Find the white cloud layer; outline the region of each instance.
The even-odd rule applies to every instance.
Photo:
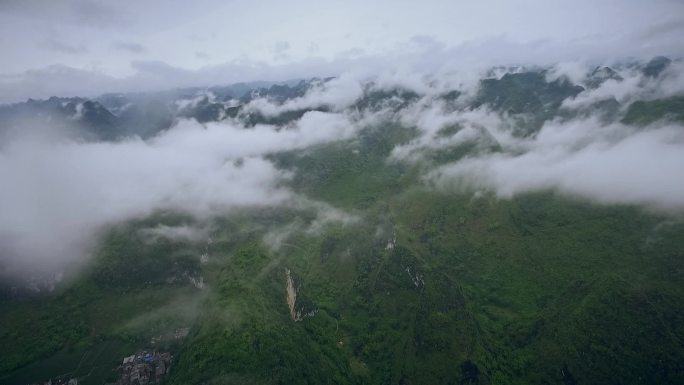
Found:
[[[49,270],[68,262],[78,261],[96,231],[106,225],[131,218],[146,215],[157,209],[166,208],[181,210],[204,218],[237,207],[285,204],[295,199],[292,193],[279,185],[287,176],[262,157],[271,152],[305,147],[313,144],[349,137],[355,130],[343,115],[310,111],[294,127],[277,131],[271,126],[258,126],[248,130],[233,124],[211,124],[203,126],[193,121],[183,121],[167,132],[146,142],[136,138],[116,143],[86,143],[28,138],[18,138],[0,148],[0,180],[4,181],[0,194],[0,262],[13,264],[10,268],[41,268]]]
[[[546,125],[536,138],[526,141],[527,150],[518,154],[507,152],[477,156],[444,166],[431,173],[428,179],[442,187],[459,188],[493,189],[500,197],[510,197],[518,193],[550,189],[602,203],[640,204],[659,209],[669,209],[684,210],[684,180],[681,176],[684,162],[684,132],[681,126],[668,125],[639,130],[618,124],[604,126],[596,119],[574,121],[562,124],[555,122]]]
[[[607,124],[595,117],[547,122],[538,134],[524,139],[513,135],[513,118],[484,108],[461,109],[476,93],[483,67],[458,67],[458,53],[468,52],[468,44],[455,51],[430,41],[429,56],[399,53],[369,58],[331,62],[310,61],[303,66],[277,66],[278,75],[299,71],[308,78],[316,67],[344,71],[343,75],[312,88],[306,95],[278,104],[260,98],[245,107],[271,116],[289,110],[326,106],[333,112],[310,111],[286,128],[258,125],[246,130],[237,119],[201,125],[193,121],[181,121],[169,131],[147,141],[136,139],[115,143],[85,143],[56,139],[53,131],[30,126],[0,146],[0,179],[5,184],[0,191],[0,262],[12,262],[19,268],[38,265],[48,270],[67,261],[77,261],[94,233],[103,226],[165,208],[180,209],[198,216],[208,216],[238,207],[285,204],[312,207],[320,213],[317,222],[348,221],[342,214],[295,196],[280,183],[289,176],[263,158],[271,152],[303,148],[323,142],[353,138],[359,127],[375,125],[387,118],[419,130],[418,138],[393,150],[390,161],[416,161],[428,151],[484,139],[501,147],[502,152],[485,151],[432,171],[426,178],[441,186],[493,189],[501,197],[542,189],[552,189],[604,203],[630,203],[662,208],[684,209],[684,180],[680,177],[684,156],[684,131],[681,126],[660,123],[640,130],[617,123]],[[625,108],[631,101],[684,94],[684,64],[675,61],[658,79],[644,77],[636,70],[620,69],[621,82],[611,80],[565,101],[564,108],[584,108],[607,98],[615,98]],[[397,87],[416,92],[420,97],[399,111],[388,109],[364,115],[348,108],[368,90],[391,90]],[[218,67],[202,72],[185,71],[160,63],[140,62],[139,69],[145,74],[127,80],[162,82],[175,76],[180,83],[224,79],[226,67]],[[576,81],[585,81],[581,71],[594,67],[584,60],[567,64],[558,64],[548,76],[553,79],[563,76]],[[59,67],[53,77],[63,83],[85,84],[72,71]],[[442,99],[443,92],[456,89],[464,93],[455,101]],[[456,124],[462,129],[453,135],[440,135],[440,129]],[[117,84],[109,82],[97,83],[98,75],[91,71],[95,87]],[[252,76],[264,73],[246,67],[239,67]],[[39,83],[44,74],[38,73],[31,81]],[[40,132],[49,132],[50,138],[41,138]],[[544,47],[544,42],[526,48]]]

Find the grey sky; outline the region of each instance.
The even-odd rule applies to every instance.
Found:
[[[88,94],[110,91],[164,88],[266,78],[329,75],[356,63],[359,67],[396,62],[397,56],[410,55],[422,57],[429,53],[436,59],[478,60],[482,62],[544,62],[566,60],[604,60],[608,57],[645,57],[655,54],[678,56],[684,49],[681,33],[684,28],[684,2],[672,0],[603,0],[545,1],[541,0],[427,1],[378,0],[374,1],[244,1],[180,1],[0,0],[0,48],[4,55],[0,73],[0,103],[30,96],[43,97],[53,94]]]

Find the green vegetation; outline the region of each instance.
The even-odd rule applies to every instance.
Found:
[[[481,383],[502,384],[551,383],[640,383],[645,377],[659,383],[679,383],[683,377],[677,363],[682,361],[682,314],[678,311],[682,296],[682,223],[662,224],[662,220],[630,207],[598,207],[546,193],[520,196],[510,201],[499,201],[490,196],[446,195],[414,188],[372,208],[366,221],[350,226],[333,225],[320,234],[296,233],[276,252],[268,251],[255,240],[244,240],[229,251],[217,247],[210,286],[214,287],[192,339],[182,348],[173,383],[343,383]],[[296,323],[290,319],[285,298],[285,267],[299,275],[301,293],[319,310],[315,315]],[[396,231],[397,242],[393,250],[385,247]]]
[[[473,107],[478,107],[485,104],[495,110],[508,113],[518,121],[518,127],[523,135],[531,134],[539,130],[545,121],[555,117],[563,101],[567,98],[575,96],[584,90],[582,86],[574,85],[566,79],[559,79],[552,82],[546,82],[546,71],[531,71],[533,72],[508,73],[499,79],[494,78],[481,80],[477,97],[473,103]]]
[[[626,113],[622,121],[623,123],[644,126],[661,119],[668,119],[678,121],[684,121],[684,96],[669,97],[671,98],[658,99],[647,101],[637,101],[630,104]]]
[[[199,225],[183,214],[163,213],[111,227],[102,236],[93,260],[80,275],[45,297],[12,299],[0,303],[0,342],[4,348],[0,361],[0,384],[16,384],[67,374],[79,377],[85,385],[110,381],[122,356],[151,346],[151,338],[190,326],[186,340],[162,342],[176,357],[168,382],[172,384],[596,384],[684,384],[684,285],[684,221],[624,205],[602,206],[545,191],[502,200],[487,192],[435,191],[419,182],[427,164],[453,162],[481,148],[471,143],[429,154],[424,161],[413,164],[387,160],[393,148],[416,137],[416,129],[393,124],[364,128],[357,139],[316,146],[303,151],[272,154],[270,158],[279,167],[292,173],[289,188],[355,215],[357,221],[316,224],[315,209],[255,207],[232,212],[210,221],[210,239],[195,242],[145,237],[143,230],[158,226]],[[286,271],[291,271],[297,292],[296,309],[306,315],[294,322],[287,303]],[[447,137],[459,131],[456,126],[439,133]],[[199,290],[191,282],[201,277],[205,286]],[[493,144],[483,146],[486,151],[500,150]]]
[[[387,158],[396,145],[405,143],[416,136],[416,130],[397,125],[389,124],[378,127],[367,128],[359,134],[359,138],[353,141],[338,142],[314,147],[304,152],[291,152],[275,154],[272,158],[279,167],[297,170],[291,186],[296,190],[314,198],[320,199],[339,207],[354,209],[365,209],[383,199],[397,193],[410,184],[415,182],[415,176],[402,164],[388,162]]]
[[[84,384],[100,384],[115,374],[113,370],[124,354],[130,354],[136,347],[148,345],[151,336],[170,332],[176,328],[186,326],[194,320],[196,314],[190,314],[182,300],[188,303],[195,303],[203,298],[194,287],[189,287],[189,276],[195,273],[199,265],[197,258],[188,258],[193,246],[161,239],[151,243],[139,235],[138,230],[154,223],[175,224],[181,217],[163,214],[110,229],[103,238],[91,266],[86,268],[84,274],[66,285],[64,289],[36,298],[21,298],[0,302],[0,341],[5,347],[0,362],[0,384],[12,384],[40,380],[59,375],[73,375],[82,378]]]

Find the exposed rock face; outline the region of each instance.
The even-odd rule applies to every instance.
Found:
[[[299,288],[296,283],[290,270],[286,268],[285,272],[286,274],[286,284],[287,302],[292,320],[296,322],[301,321],[305,318],[314,316],[317,311],[317,309],[306,310],[302,304],[297,301],[299,292]]]
[[[425,284],[423,274],[416,272],[414,274],[410,266],[407,266],[405,269],[406,272],[416,288],[421,289],[423,288]]]
[[[300,321],[301,319],[297,314],[295,308],[297,295],[297,291],[294,284],[290,270],[286,268],[286,283],[287,301],[291,316],[294,321]]]
[[[189,277],[190,282],[198,289],[203,289],[204,287],[204,281],[202,276],[196,277],[191,277],[193,276]]]
[[[385,250],[392,251],[394,248],[396,244],[397,241],[396,230],[393,234],[393,235],[392,239],[388,240]]]

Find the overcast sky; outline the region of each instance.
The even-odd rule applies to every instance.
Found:
[[[677,0],[596,0],[550,1],[546,0],[416,1],[387,0],[307,1],[300,0],[278,1],[180,1],[0,0],[0,47],[3,59],[0,68],[0,102],[60,94],[96,94],[106,91],[158,89],[262,79],[283,80],[288,77],[333,75],[351,67],[378,66],[412,57],[420,64],[440,62],[453,66],[475,62],[491,64],[540,63],[568,60],[596,61],[629,57],[643,58],[657,54],[679,56],[684,50],[684,2]]]

